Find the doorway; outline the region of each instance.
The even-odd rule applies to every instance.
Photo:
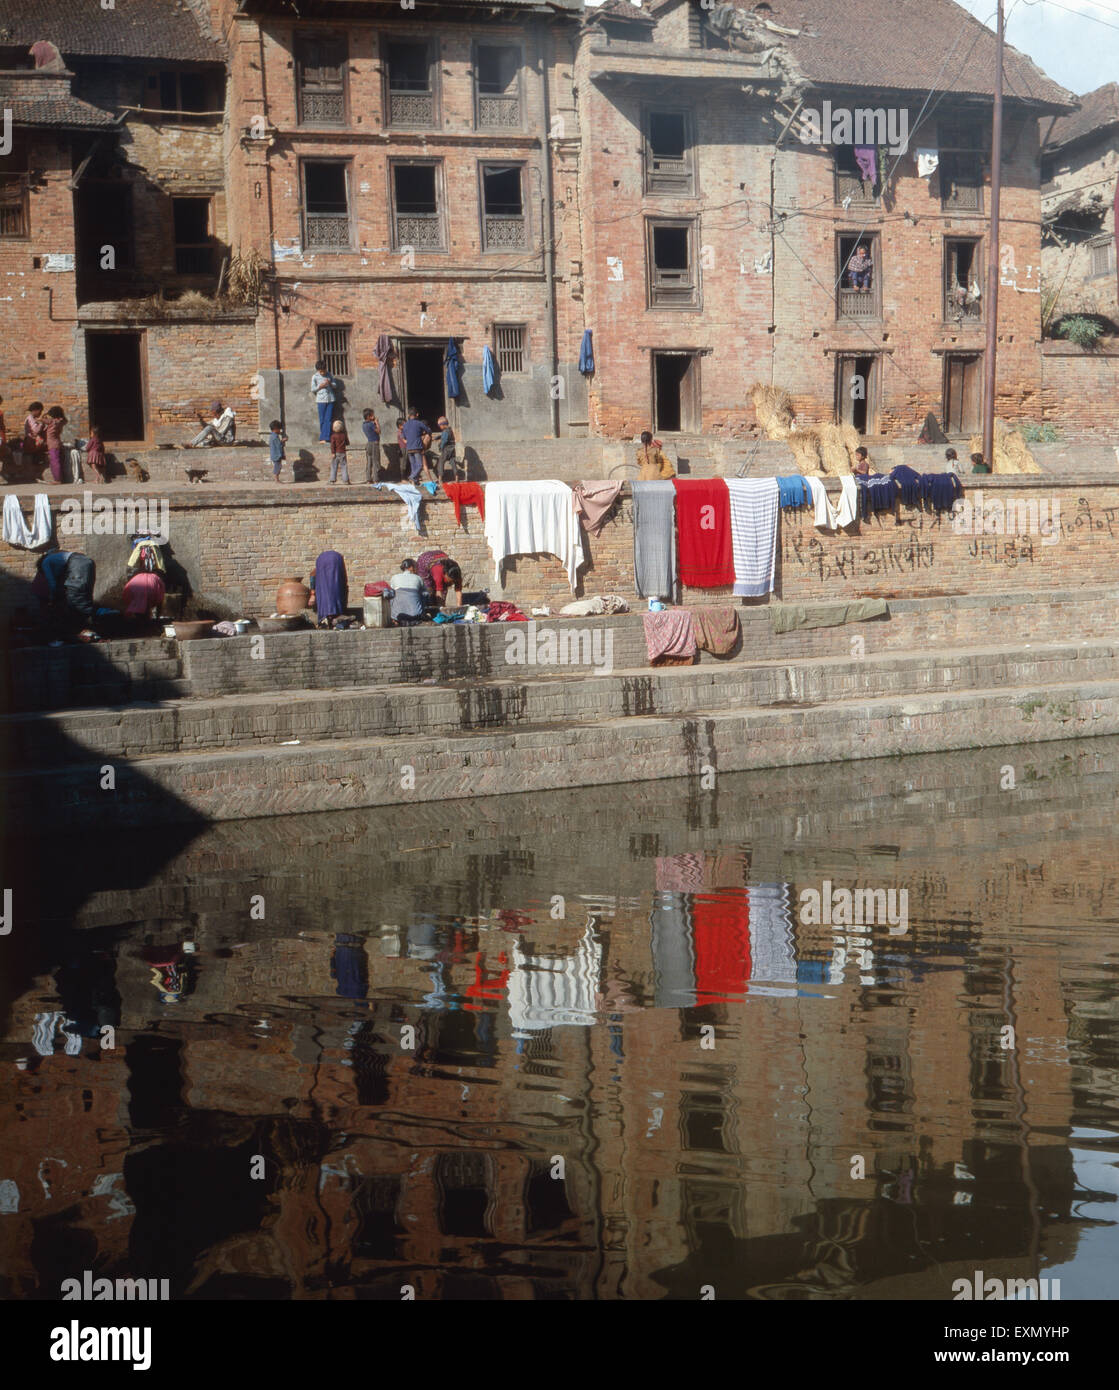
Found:
[[[87,332],[85,337],[87,386],[89,402],[89,423],[99,426],[103,439],[114,441],[142,441],[146,436],[142,346],[142,332]]]
[[[405,410],[415,407],[421,418],[434,428],[438,419],[446,411],[443,365],[444,346],[406,342],[401,345],[403,393]]]
[[[979,354],[951,354],[946,354],[944,372],[943,429],[948,435],[966,435],[977,433],[981,426],[981,408],[982,396],[981,365],[982,359]]]
[[[684,351],[659,351],[652,354],[654,399],[653,419],[655,431],[659,433],[676,433],[699,432],[701,425],[699,353]]]
[[[865,436],[873,431],[876,425],[877,368],[875,356],[840,355],[837,360],[835,417],[838,424],[851,424],[858,434]]]

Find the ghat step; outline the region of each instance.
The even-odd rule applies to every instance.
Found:
[[[576,732],[589,721],[619,718],[692,715],[750,707],[784,709],[794,721],[807,709],[860,699],[982,689],[1034,689],[1106,679],[1115,672],[1119,643],[1104,641],[1015,648],[974,648],[934,654],[913,652],[854,659],[834,657],[798,662],[739,663],[685,668],[638,668],[591,676],[586,669],[552,668],[527,680],[512,666],[507,677],[476,678],[435,684],[373,684],[336,690],[297,690],[12,716],[3,721],[10,765],[21,768],[50,767],[86,758],[125,759],[220,749],[407,736],[421,729],[433,737],[488,730],[551,725]]]
[[[532,728],[326,740],[298,747],[263,747],[153,755],[115,765],[109,781],[99,760],[16,773],[6,783],[11,824],[56,829],[103,822],[110,802],[114,826],[233,819],[322,811],[688,777],[697,799],[717,794],[720,773],[966,749],[1005,747],[1011,771],[1031,743],[1119,733],[1119,678],[1078,683],[978,688],[964,692],[848,699],[799,711],[795,719],[781,708],[699,709],[688,715],[604,718]]]

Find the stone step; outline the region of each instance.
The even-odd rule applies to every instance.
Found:
[[[510,676],[522,681],[554,678],[556,666],[510,666],[515,630],[502,623],[339,632],[312,630],[181,643],[161,638],[83,646],[16,648],[7,655],[7,709],[13,712],[128,704],[132,700],[262,694]],[[775,661],[795,662],[832,656],[1005,647],[1063,643],[1070,632],[1091,633],[1096,640],[1119,639],[1119,589],[1104,587],[890,600],[888,617],[860,623],[773,633],[770,605],[740,605],[741,646],[730,660],[702,653],[700,669]],[[547,631],[576,632],[611,655],[613,669],[648,668],[642,615],[536,620],[537,643]]]
[[[933,654],[918,651],[855,659],[836,657],[793,663],[738,663],[725,666],[619,670],[595,676],[582,669],[551,667],[549,675],[526,680],[515,666],[502,675],[436,684],[358,686],[342,690],[292,690],[101,709],[17,715],[3,720],[10,767],[53,767],[83,759],[120,760],[231,749],[408,736],[421,728],[433,738],[500,729],[552,727],[577,732],[589,722],[637,717],[689,717],[744,708],[789,710],[794,724],[805,710],[860,700],[996,688],[1040,690],[1107,679],[1116,671],[1119,642],[1095,642],[1014,649],[976,648]]]
[[[306,745],[153,755],[117,765],[113,787],[107,789],[97,760],[15,773],[7,782],[10,823],[52,831],[104,822],[106,798],[110,796],[115,827],[223,820],[504,795],[510,793],[688,777],[697,802],[718,797],[721,773],[966,749],[1006,747],[1005,765],[1025,776],[1029,745],[1062,739],[1119,734],[1119,679],[1076,684],[1001,687],[911,696],[843,700],[800,711],[794,720],[786,707],[697,710],[686,716],[620,717],[512,730],[339,739]]]

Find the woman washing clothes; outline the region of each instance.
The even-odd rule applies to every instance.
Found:
[[[441,550],[430,550],[421,554],[416,563],[416,569],[423,586],[425,601],[432,605],[459,607],[462,603],[462,575],[460,566]]]
[[[344,559],[338,551],[328,550],[318,555],[310,581],[319,628],[334,627],[338,618],[345,616],[347,604],[347,579]]]

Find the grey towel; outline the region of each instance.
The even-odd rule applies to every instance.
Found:
[[[862,599],[847,603],[793,604],[771,605],[769,609],[772,631],[776,634],[801,629],[809,629],[842,625],[889,615],[888,605],[885,599]]]
[[[676,569],[675,542],[675,489],[671,481],[632,481],[634,512],[634,560],[637,593],[642,597],[657,597],[672,600],[675,593]]]

